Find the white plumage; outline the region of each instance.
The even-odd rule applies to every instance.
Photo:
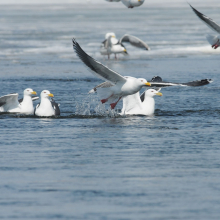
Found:
[[[41,93],[41,100],[40,104],[37,105],[35,109],[35,115],[40,116],[51,116],[58,115],[60,114],[59,105],[56,103],[52,100],[52,101],[48,98],[53,97],[55,96],[49,92],[51,91],[45,90],[44,89]],[[55,105],[53,104],[55,103]]]
[[[103,103],[110,101],[111,108],[114,109],[117,104],[122,97],[133,94],[137,92],[144,86],[148,86],[152,85],[145,80],[147,79],[130,77],[129,76],[125,77],[103,65],[99,62],[94,59],[84,52],[74,38],[73,41],[73,47],[76,53],[83,63],[89,67],[93,72],[96,76],[106,81],[108,81],[108,86],[102,87],[102,93],[107,96],[104,97],[106,98],[101,100],[102,104]],[[117,100],[116,102],[112,103],[113,100]]]
[[[146,50],[150,50],[149,46],[143,41],[140,39],[134,36],[127,34],[123,35],[119,40],[117,39],[115,33],[111,32],[112,33],[108,33],[105,35],[105,39],[102,43],[100,49],[100,53],[103,55],[108,55],[108,59],[112,53],[115,54],[115,59],[117,59],[116,54],[124,54],[124,55],[128,54],[126,49],[123,43],[129,43],[133,46]]]
[[[123,115],[150,115],[154,114],[155,108],[155,103],[154,96],[158,95],[162,97],[162,93],[158,92],[161,90],[149,89],[148,89],[140,96],[139,92],[136,93],[132,95],[127,96],[123,98],[123,107],[120,114]]]
[[[32,95],[36,95],[37,93],[30,88],[28,88],[24,90],[23,100],[18,100],[18,93],[14,93],[10,94],[0,97],[0,112],[10,112],[28,114],[32,114],[34,113],[33,100]],[[39,97],[35,98],[36,99]]]

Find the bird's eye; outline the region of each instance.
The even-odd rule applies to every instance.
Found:
[[[140,81],[143,82],[143,80]]]
[[[44,93],[46,93],[45,91]]]
[[[28,89],[27,91],[29,91]]]
[[[152,90],[151,92],[153,92]]]

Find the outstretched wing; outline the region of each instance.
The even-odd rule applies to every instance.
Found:
[[[131,45],[142,49],[149,50],[150,50],[150,48],[145,42],[138,38],[134,36],[127,34],[126,34],[118,41],[121,43],[125,42],[129,42]]]
[[[220,33],[220,26],[213,20],[205,15],[201,13],[197,10],[194,8],[189,4],[192,9],[197,16],[204,22],[205,22],[206,25],[210,28],[218,33]]]
[[[106,80],[114,84],[115,84],[118,82],[125,82],[127,81],[126,78],[125,78],[116,72],[103,65],[99,62],[94,59],[84,52],[75,39],[72,39],[73,45],[73,47],[76,53],[83,63],[89,67],[93,72],[96,76],[106,81]]]
[[[205,79],[193,81],[185,83],[178,83],[168,82],[162,81],[162,78],[158,76],[156,76],[152,78],[151,81],[148,81],[151,83],[151,87],[160,87],[177,86],[189,86],[193,87],[198,86],[203,86],[213,82],[211,79]]]
[[[19,104],[18,99],[18,93],[13,93],[11,94],[10,94],[0,97],[0,107],[4,108],[3,109],[3,111],[7,111],[14,108],[18,107]]]

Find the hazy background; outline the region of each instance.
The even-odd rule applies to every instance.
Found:
[[[1,0],[0,3],[1,4],[76,4],[74,3],[81,4],[106,4],[115,5],[119,5],[121,4],[116,2],[110,3],[106,2],[108,1],[102,0],[19,0],[21,1],[13,0]],[[181,4],[186,5],[186,2],[188,1],[180,0],[146,0],[144,4],[140,7],[146,7],[150,5],[156,5],[171,6],[175,4]],[[188,2],[192,4],[198,2],[201,4],[207,5],[215,7],[215,3],[220,2],[217,0],[202,1],[200,0],[192,0]]]

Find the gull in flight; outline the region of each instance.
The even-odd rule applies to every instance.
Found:
[[[117,104],[120,100],[122,98],[128,95],[131,95],[140,91],[143,86],[149,86],[151,85],[146,79],[142,78],[136,78],[128,76],[123,76],[116,72],[110,69],[94,59],[84,52],[80,46],[75,39],[72,40],[73,44],[73,47],[76,53],[81,60],[95,75],[103,80],[107,81],[108,86],[102,87],[100,95],[104,95],[102,96],[106,98],[101,99],[101,102],[104,103],[109,101],[110,103],[111,109],[114,109]]]
[[[220,34],[220,25],[219,25],[213,20],[205,15],[201,13],[189,4],[192,9],[197,16],[210,28],[219,34]],[[206,37],[208,41],[212,46],[212,48],[217,49],[220,45],[220,35],[207,35]]]
[[[132,8],[137,7],[143,4],[145,0],[107,0],[105,1],[112,2],[120,2],[120,1],[126,6],[129,8]]]

